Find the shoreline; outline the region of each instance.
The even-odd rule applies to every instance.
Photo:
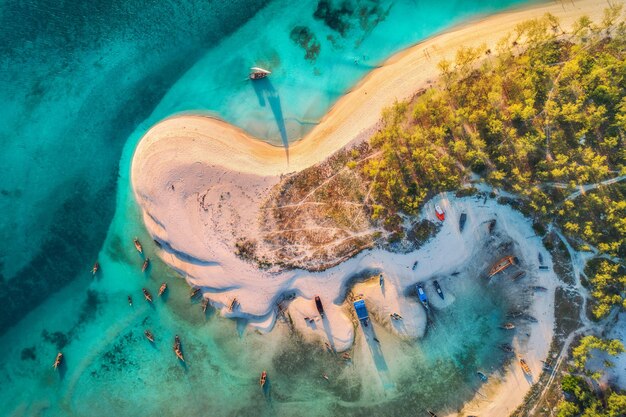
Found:
[[[403,294],[402,288],[412,283],[412,277],[396,268],[412,263],[400,255],[365,251],[335,267],[320,273],[299,270],[285,271],[279,274],[263,271],[233,254],[237,236],[262,237],[258,222],[260,206],[282,175],[303,170],[326,159],[335,152],[356,141],[366,139],[379,122],[382,110],[398,100],[403,100],[436,81],[439,75],[437,64],[444,59],[451,60],[460,46],[491,48],[518,23],[550,12],[560,18],[562,26],[568,26],[581,15],[588,15],[596,22],[604,10],[591,0],[573,3],[535,4],[463,24],[399,52],[370,73],[336,102],[328,112],[308,134],[285,149],[254,138],[243,130],[213,117],[185,114],[168,118],[149,129],[139,143],[133,156],[131,171],[131,184],[149,233],[164,247],[158,254],[167,264],[185,276],[190,284],[201,287],[206,298],[227,317],[243,317],[256,329],[267,332],[273,328],[276,318],[275,303],[290,290],[298,294],[292,310],[299,310],[299,329],[308,340],[319,340],[320,334],[308,331],[301,319],[312,312],[310,302],[317,293],[323,297],[328,317],[337,317],[322,330],[335,350],[340,352],[351,348],[355,335],[351,320],[345,320],[344,303],[331,302],[341,290],[346,276],[361,269],[378,265],[390,273],[390,286],[398,289],[375,307],[383,309],[390,303],[412,324],[411,329],[417,334],[398,334],[402,336],[417,336],[426,326],[425,313]],[[464,406],[474,414],[499,416],[513,412],[530,388],[516,360],[504,370],[501,378],[494,374],[486,386],[489,402],[477,395]],[[554,320],[553,300],[546,299],[539,303],[533,300],[530,310],[540,318],[541,332],[533,330],[519,350],[528,360],[533,372],[538,375],[550,345]],[[511,223],[510,233],[521,245],[531,229],[527,221],[520,220],[521,214],[495,206],[489,214],[462,202],[461,207],[476,212],[476,220],[499,213],[508,213],[504,220]],[[441,231],[431,244],[412,253],[433,256],[428,249],[442,244],[441,239],[458,248],[461,262],[469,260],[466,240],[448,242],[450,233],[442,237]],[[432,259],[432,265],[419,267],[415,273],[427,276],[452,272],[442,259]],[[534,265],[530,256],[543,248],[538,237],[525,244],[526,264]],[[538,275],[539,283],[549,288],[549,295],[553,296],[556,278],[551,270],[550,277]],[[430,218],[437,196],[425,204],[420,217]],[[443,196],[446,210],[459,210],[459,200]],[[234,312],[227,308],[235,297],[241,307]]]

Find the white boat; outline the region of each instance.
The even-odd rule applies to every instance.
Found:
[[[258,67],[251,67],[251,72],[248,77],[252,80],[256,80],[264,78],[271,74],[271,71]]]

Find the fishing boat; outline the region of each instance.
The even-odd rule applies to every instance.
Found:
[[[547,288],[540,286],[534,286],[531,288],[535,291],[542,292],[546,292],[547,290]]]
[[[258,67],[251,67],[249,77],[252,80],[257,80],[262,79],[266,77],[271,74],[271,71]]]
[[[515,318],[519,317],[523,315],[523,312],[521,311],[513,310],[515,311],[511,311],[507,312],[506,317],[509,318]]]
[[[427,410],[428,413],[430,417],[437,417],[437,415],[433,412],[429,410]]]
[[[435,205],[435,213],[438,220],[443,221],[445,220],[445,214],[441,207],[439,205]]]
[[[190,294],[190,298],[194,298],[195,296],[199,294],[200,290],[200,288],[199,287],[195,287],[191,289]]]
[[[144,296],[145,300],[149,302],[153,302],[152,297],[148,290],[145,288],[142,289]]]
[[[490,278],[502,271],[515,264],[515,258],[512,256],[506,256],[498,261],[496,264],[494,264],[490,270],[489,274],[489,278]]]
[[[500,349],[501,349],[506,352],[511,353],[515,350],[514,349],[510,344],[506,343],[499,345]]]
[[[203,313],[206,313],[207,307],[208,309],[209,299],[207,298],[206,297],[203,301],[202,305],[202,309]]]
[[[487,377],[485,374],[479,371],[478,370],[477,374],[482,381],[487,381],[488,378]]]
[[[508,322],[503,324],[499,327],[502,329],[509,330],[511,330],[515,328],[515,325],[512,323]]]
[[[467,214],[465,213],[461,213],[459,220],[459,226],[460,232],[463,232],[464,228],[467,218]]]
[[[154,337],[150,330],[145,330],[144,333],[145,336],[150,342],[154,342]]]
[[[96,261],[93,266],[91,271],[93,276],[95,276],[98,271],[99,271],[100,267],[99,263],[100,262]]]
[[[429,310],[428,298],[421,284],[416,284],[416,287],[419,300],[427,311]]]
[[[142,246],[137,237],[136,237],[133,239],[134,245],[137,251],[141,254],[143,254],[143,251]]]
[[[133,303],[132,298],[129,294],[127,297],[127,299],[130,307],[131,306],[132,306]]]
[[[173,347],[173,349],[176,355],[180,360],[184,362],[184,357],[182,352],[180,339],[178,335],[176,335]]]
[[[264,370],[261,374],[260,380],[259,381],[261,388],[264,388],[265,385],[267,380],[267,372]]]
[[[440,285],[437,280],[434,280],[433,283],[434,286],[438,295],[439,295],[442,300],[445,298],[442,290]]]
[[[62,352],[58,352],[53,365],[53,368],[56,369],[60,366],[63,361],[64,356]]]
[[[531,375],[531,371],[528,365],[524,359],[522,358],[520,358],[519,363],[520,361],[520,365],[524,373],[528,375]]]
[[[158,295],[159,297],[162,296],[167,289],[167,285],[164,281],[164,283],[162,283],[159,289]]]
[[[149,266],[150,262],[150,259],[148,258],[146,258],[142,266],[142,272],[145,272]]]
[[[317,310],[321,317],[324,318],[325,314],[323,306],[321,300],[319,296],[315,296],[315,302]]]

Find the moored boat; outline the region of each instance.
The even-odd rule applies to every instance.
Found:
[[[134,245],[137,251],[141,254],[143,254],[143,251],[142,246],[137,237],[136,237],[133,239]]]
[[[203,313],[206,313],[207,307],[208,309],[209,299],[207,298],[205,298],[202,303],[202,309]]]
[[[185,361],[184,358],[182,351],[180,339],[178,335],[176,335],[173,347],[173,349],[176,355],[180,360],[184,362]]]
[[[324,318],[325,314],[323,306],[321,300],[319,296],[315,296],[315,302],[317,310],[321,317]]]
[[[271,74],[271,71],[258,67],[251,67],[251,71],[248,77],[252,80],[257,80],[262,79],[266,77]]]
[[[427,410],[428,413],[430,417],[437,417],[437,415],[433,412],[429,410]]]
[[[429,308],[428,298],[421,284],[416,284],[416,288],[418,297],[420,301],[424,308],[425,308],[428,312]]]
[[[129,294],[127,297],[127,299],[130,307],[131,305],[132,307],[133,302],[132,298]]]
[[[142,266],[142,272],[145,272],[148,268],[150,264],[150,258],[146,258]]]
[[[496,223],[496,219],[492,219],[489,223],[488,226],[488,230],[489,234],[492,234],[495,229]]]
[[[382,287],[383,287],[384,283],[384,278],[382,272],[379,276],[379,286]]]
[[[519,361],[522,369],[525,374],[530,375],[531,373],[531,371],[528,365],[524,359],[522,358],[521,357]]]
[[[154,337],[151,331],[146,329],[144,332],[145,337],[151,342],[154,342]]]
[[[544,287],[540,286],[534,286],[531,288],[535,291],[542,292],[546,292],[548,289]]]
[[[199,294],[200,290],[200,288],[199,287],[195,287],[191,289],[190,294],[190,298],[193,298]]]
[[[99,263],[100,262],[96,261],[93,266],[91,270],[93,276],[95,276],[98,271],[99,271],[100,267]]]
[[[460,232],[463,232],[464,228],[467,218],[467,214],[465,213],[461,213],[459,220],[459,226]]]
[[[508,322],[507,323],[503,323],[500,327],[501,329],[510,330],[514,329],[515,327],[516,326],[512,323]]]
[[[259,381],[261,388],[265,388],[264,387],[266,383],[267,377],[267,372],[264,370],[261,374],[260,380]]]
[[[506,256],[498,261],[496,264],[494,264],[490,270],[489,275],[490,278],[499,273],[503,271],[512,265],[515,264],[515,258],[512,256]]]
[[[445,220],[445,213],[442,208],[438,205],[435,205],[435,213],[438,220],[443,221]]]
[[[443,292],[440,285],[437,280],[434,280],[433,283],[434,286],[438,295],[439,295],[441,299],[445,299]]]
[[[142,289],[144,296],[145,300],[149,302],[153,302],[152,297],[148,290],[145,288]]]
[[[159,297],[162,296],[167,289],[167,285],[164,281],[164,283],[162,283],[159,289],[158,295]]]
[[[519,279],[524,277],[526,274],[526,272],[524,271],[520,271],[518,272],[511,278],[515,281]]]
[[[64,356],[62,352],[58,352],[53,365],[53,368],[56,369],[60,366],[63,361]]]
[[[488,378],[487,377],[485,374],[479,371],[478,370],[477,374],[482,381],[487,381]]]

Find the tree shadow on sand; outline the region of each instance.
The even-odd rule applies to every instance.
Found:
[[[273,114],[280,133],[281,139],[286,152],[287,162],[289,162],[289,145],[287,135],[286,128],[281,106],[280,97],[277,91],[268,78],[264,78],[257,80],[251,81],[253,87],[258,98],[260,106],[265,107],[266,103],[268,103]]]

